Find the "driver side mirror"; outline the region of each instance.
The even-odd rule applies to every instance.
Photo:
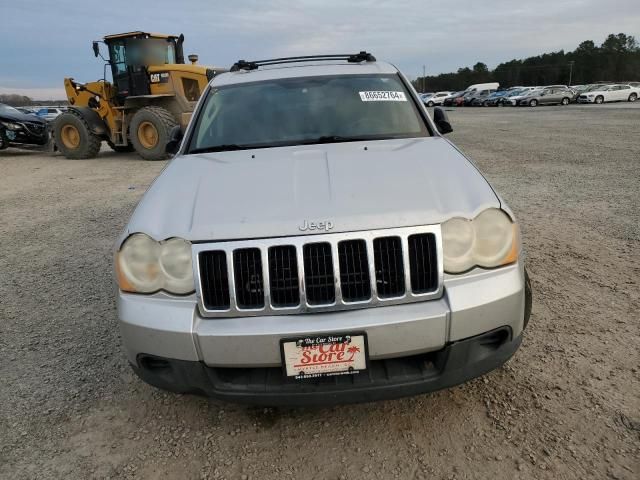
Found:
[[[100,53],[99,50],[99,45],[97,41],[94,41],[92,44],[93,51],[96,58],[98,57]]]
[[[444,135],[445,134],[452,133],[453,129],[444,110],[439,107],[435,107],[433,114],[433,119],[439,132]]]
[[[169,140],[166,144],[165,148],[165,152],[171,154],[176,154],[179,149],[184,136],[184,133],[180,125],[175,125],[172,129],[169,136]]]

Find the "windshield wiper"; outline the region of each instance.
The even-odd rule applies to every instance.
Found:
[[[217,152],[228,151],[233,151],[251,149],[256,147],[250,145],[232,144],[221,144],[223,145],[218,145],[206,147],[196,148],[189,151],[188,153],[192,154],[203,153]]]
[[[350,142],[371,140],[371,138],[360,136],[349,136],[329,135],[322,136],[312,139],[308,139],[299,143],[304,144],[320,144],[329,143]]]

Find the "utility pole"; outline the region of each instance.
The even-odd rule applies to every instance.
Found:
[[[426,75],[426,67],[427,66],[423,65],[422,86],[422,93],[425,93],[426,87],[425,89]]]
[[[572,72],[573,66],[575,62],[576,61],[569,61],[570,70],[569,85],[567,86],[571,86],[572,80]]]

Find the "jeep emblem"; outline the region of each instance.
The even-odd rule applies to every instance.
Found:
[[[309,222],[305,219],[300,227],[299,225],[299,230],[303,231],[307,231],[320,230],[330,231],[334,226],[333,222],[329,221]]]

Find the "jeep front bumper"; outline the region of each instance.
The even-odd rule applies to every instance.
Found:
[[[118,307],[124,345],[134,370],[148,383],[175,391],[198,392],[230,399],[267,405],[309,403],[316,393],[322,393],[317,402],[325,405],[329,396],[337,403],[397,397],[444,388],[483,374],[504,363],[518,348],[525,321],[525,285],[523,265],[519,264],[493,270],[478,269],[466,275],[445,277],[444,295],[440,299],[410,304],[321,313],[235,318],[204,318],[199,315],[194,297],[178,298],[160,294],[152,296],[119,293]],[[361,331],[367,332],[371,368],[364,375],[292,383],[281,374],[280,339],[316,333],[335,333]],[[382,371],[392,374],[384,379],[378,375]]]

